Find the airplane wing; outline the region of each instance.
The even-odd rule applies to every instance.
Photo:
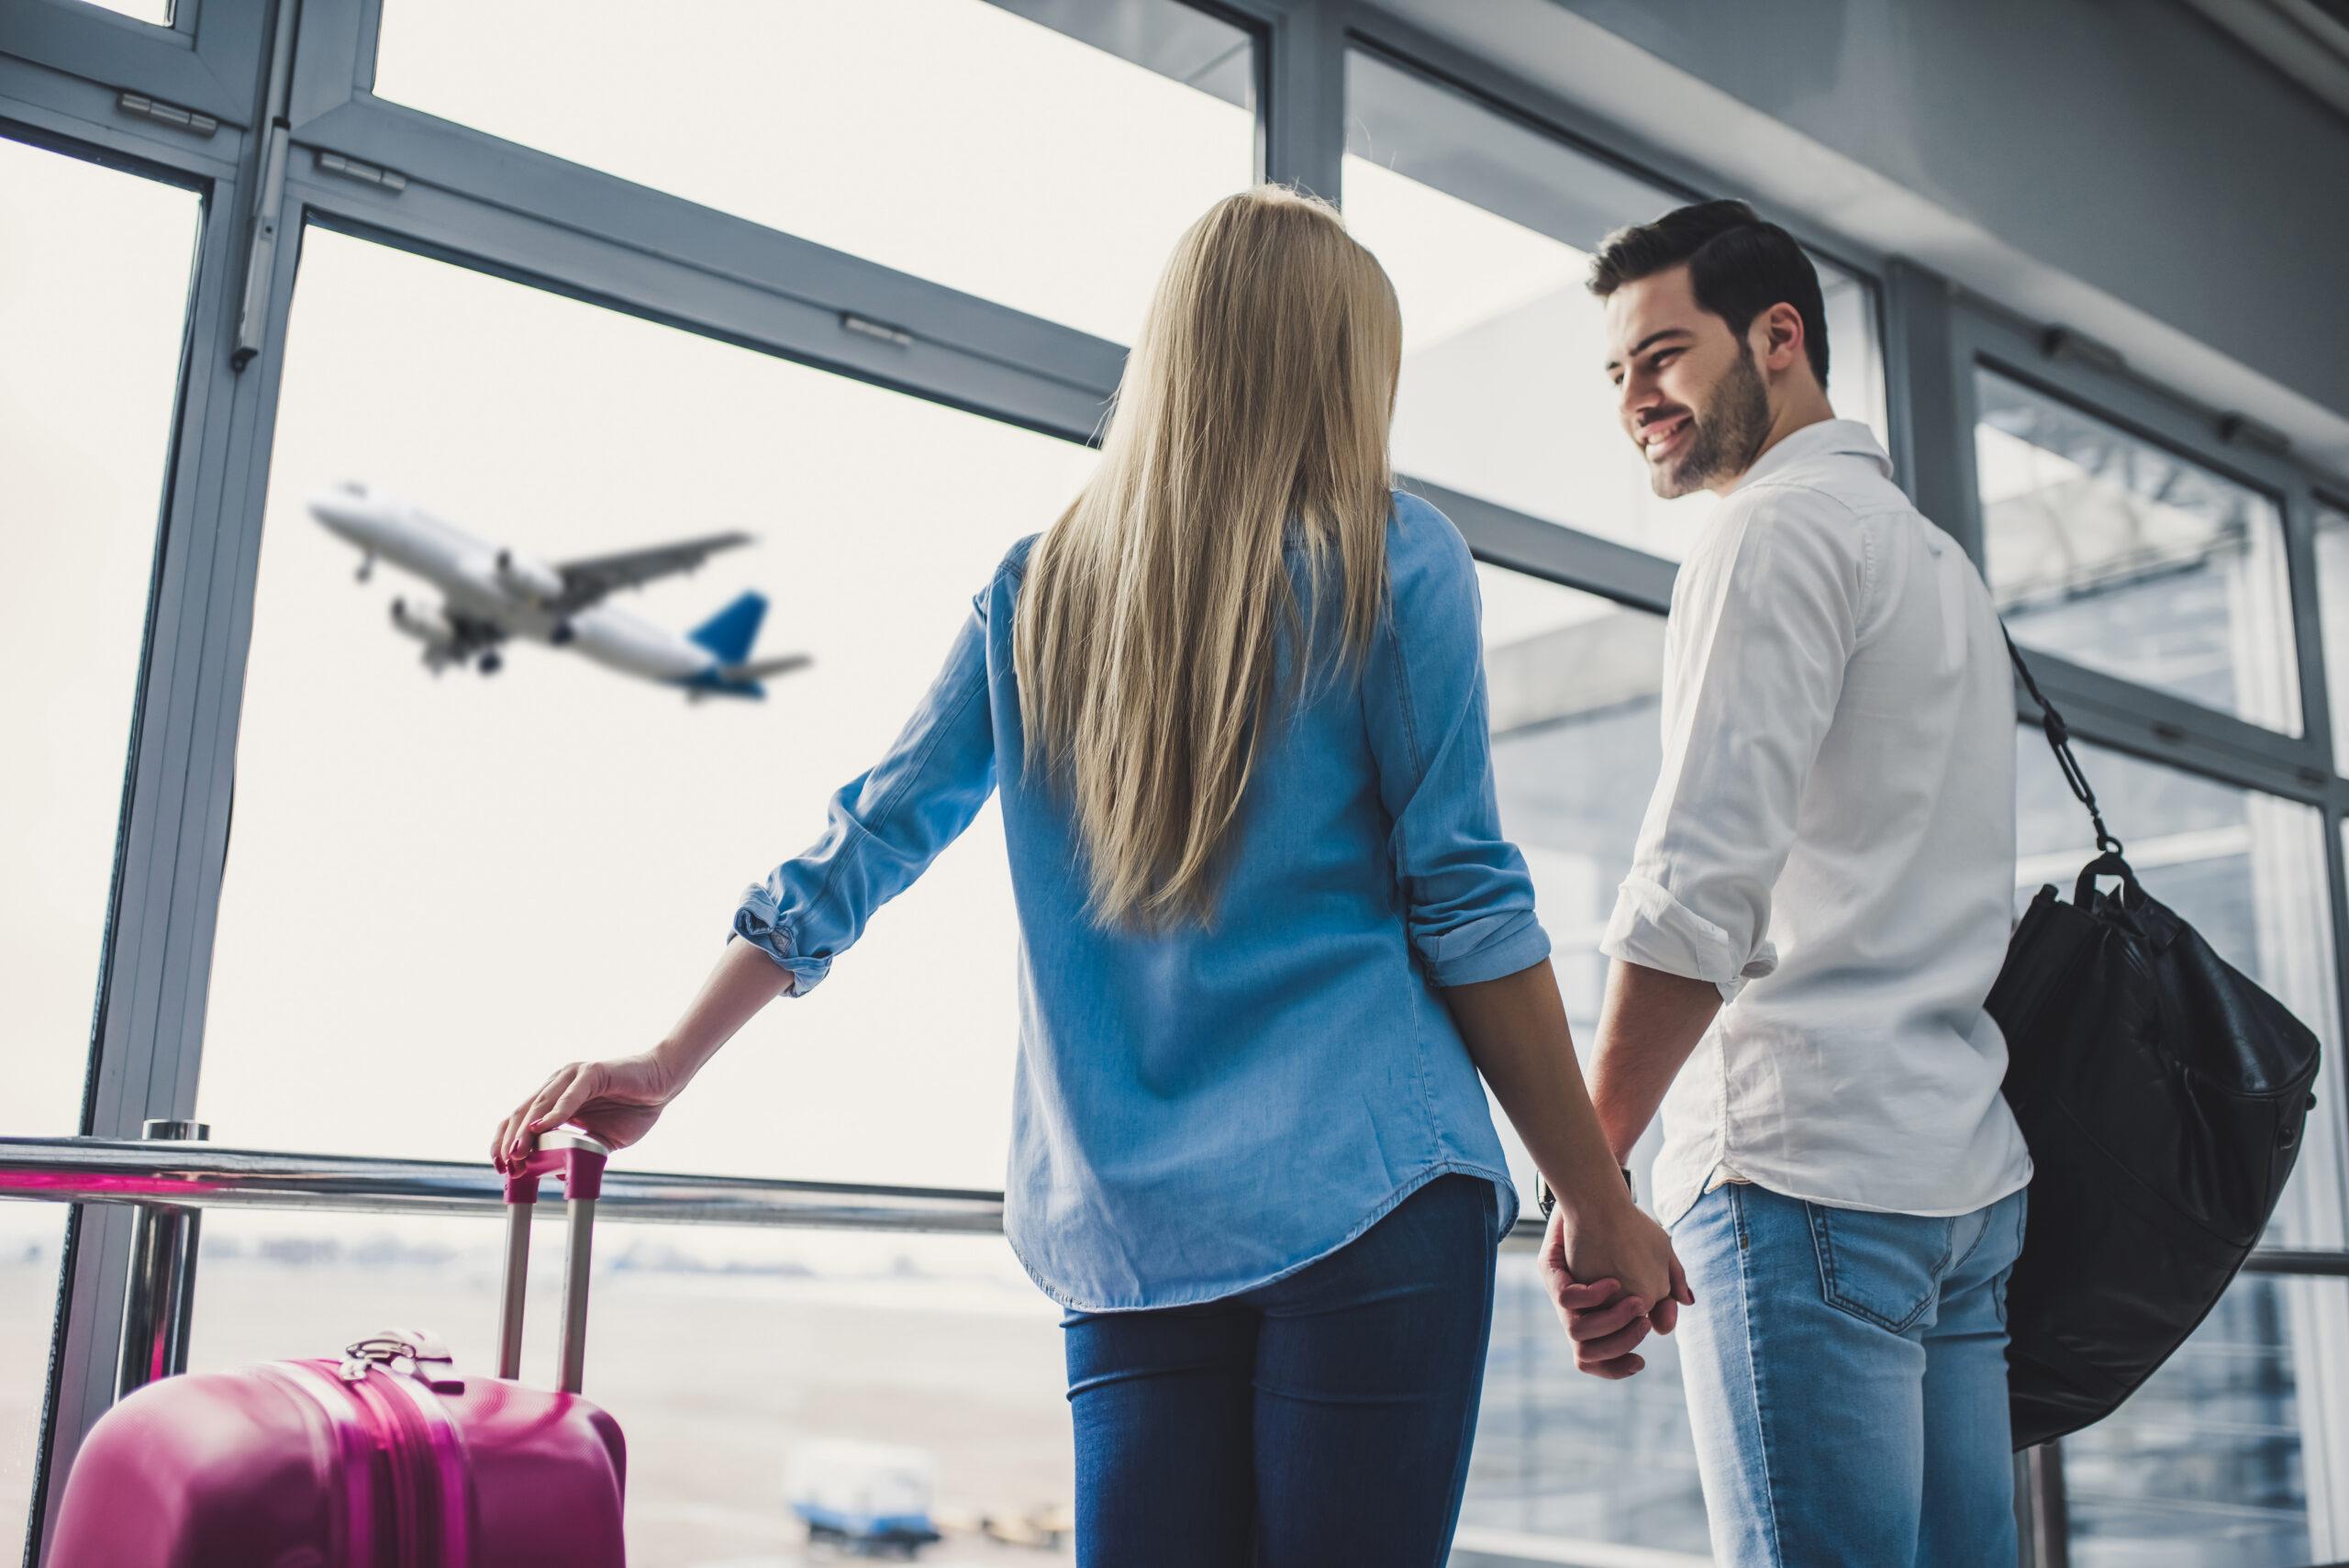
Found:
[[[638,587],[661,577],[694,570],[713,553],[749,542],[751,536],[739,531],[682,540],[650,548],[554,564],[565,585],[562,596],[547,607],[564,613],[581,610],[619,589]]]

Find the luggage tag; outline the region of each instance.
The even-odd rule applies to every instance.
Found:
[[[390,1328],[349,1345],[338,1373],[346,1382],[361,1382],[377,1366],[392,1373],[415,1376],[437,1394],[462,1394],[465,1380],[455,1372],[452,1354],[437,1336],[426,1331]]]

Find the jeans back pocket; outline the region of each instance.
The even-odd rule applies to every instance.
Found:
[[[1956,1230],[1955,1218],[1881,1213],[1839,1208],[1805,1202],[1816,1253],[1822,1297],[1831,1306],[1898,1334],[1914,1326],[1933,1305],[1952,1260]]]

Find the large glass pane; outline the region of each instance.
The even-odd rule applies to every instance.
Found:
[[[193,193],[0,139],[0,524],[7,529],[8,570],[0,576],[0,728],[17,764],[0,770],[0,951],[7,953],[9,1066],[0,1131],[54,1133],[77,1129],[92,1030],[129,738],[171,441],[193,249],[202,205]]]
[[[2316,511],[2315,556],[2318,572],[2319,606],[2336,769],[2349,773],[2349,514],[2334,506],[2321,504]]]
[[[171,0],[83,0],[83,2],[139,20],[169,27],[173,20]]]
[[[2323,1423],[2327,1406],[2337,1427],[2343,1385],[2344,1326],[2349,1326],[2349,1281],[2245,1274],[2176,1354],[2113,1417],[2063,1443],[2074,1564],[2080,1568],[2299,1568],[2339,1555],[2322,1538],[2342,1501],[2325,1495],[2321,1446],[2303,1440]]]
[[[1586,1042],[1595,1026],[1606,965],[1597,951],[1631,859],[1640,822],[1661,765],[1659,693],[1664,626],[1664,617],[1581,591],[1486,564],[1479,564],[1488,693],[1497,792],[1505,828],[1525,852],[1576,1038]]]
[[[1073,1464],[1058,1309],[1035,1289],[997,1238],[610,1226],[598,1231],[585,1382],[586,1394],[622,1422],[628,1440],[627,1556],[635,1568],[707,1568],[839,1559],[810,1545],[794,1502],[821,1502],[902,1474],[944,1541],[934,1555],[942,1563],[1068,1562]],[[500,1229],[482,1220],[362,1218],[222,1210],[206,1218],[190,1367],[200,1372],[284,1357],[328,1355],[391,1322],[433,1331],[451,1347],[462,1373],[494,1369]],[[555,1363],[560,1274],[544,1251],[532,1274],[523,1380],[547,1387]],[[541,1250],[560,1247],[555,1225],[539,1226]],[[1058,1529],[1058,1551],[1036,1551]]]
[[[493,1122],[562,1060],[644,1049],[670,1026],[720,951],[741,889],[820,836],[828,795],[877,760],[929,686],[972,601],[1014,539],[1049,525],[1090,473],[1091,450],[372,243],[316,230],[306,234],[287,342],[239,744],[237,814],[219,913],[199,1105],[222,1143],[481,1159]],[[756,1018],[631,1158],[650,1167],[990,1187],[1003,1177],[1016,1028],[1014,922],[998,817],[992,804],[908,896],[886,907],[823,986]],[[310,511],[322,494],[328,511],[373,506],[460,531],[483,582],[507,549],[518,573],[739,528],[756,543],[605,603],[658,643],[755,589],[774,600],[752,657],[811,653],[813,667],[770,678],[766,701],[700,700],[591,661],[583,611],[575,647],[511,641],[499,673],[479,673],[480,651],[451,668],[440,588],[384,559],[358,584],[359,552]]]
[[[0,1562],[17,1562],[23,1555],[41,1436],[67,1212],[65,1206],[42,1203],[0,1203]]]
[[[1645,1568],[1700,1568],[1709,1562],[1707,1527],[1682,1387],[1676,1337],[1653,1337],[1640,1348],[1647,1368],[1632,1379],[1609,1383],[1579,1373],[1530,1251],[1504,1254],[1498,1267],[1492,1335],[1472,1464],[1453,1561],[1472,1564],[1636,1563]]]
[[[2311,1561],[2309,1467],[2341,1463],[2342,1390],[2349,1377],[2349,1324],[2338,1289],[2320,1297],[2263,1278],[2246,1277],[2153,1383],[2112,1419],[2065,1443],[2082,1564],[2300,1565]],[[2227,960],[2279,998],[2319,1034],[2330,1054],[2338,1040],[2321,815],[2314,809],[2084,745],[2081,764],[2149,894],[2175,909]],[[2066,788],[2036,727],[2020,729],[2018,905],[2049,881],[2066,890],[2095,851],[2084,812]],[[2300,1157],[2267,1238],[2271,1246],[2337,1248],[2343,1244],[2339,1073],[2326,1061]]]
[[[1664,624],[1661,617],[1487,564],[1479,568],[1497,785],[1504,827],[1526,855],[1575,1040],[1586,1051],[1594,1039],[1606,968],[1598,950],[1661,762],[1658,703]],[[1642,1375],[1616,1385],[1579,1374],[1529,1254],[1503,1258],[1477,1440],[1457,1546],[1475,1561],[1613,1562],[1624,1548],[1704,1552],[1707,1539],[1674,1341],[1656,1340]],[[1495,1113],[1522,1191],[1531,1194],[1531,1165],[1499,1112]],[[1646,1168],[1661,1133],[1652,1128],[1633,1163]]]
[[[1123,0],[1077,6],[1027,0],[893,0],[885,7],[817,0],[696,0],[651,11],[627,3],[476,5],[473,0],[392,0],[384,6],[375,91],[400,102],[1112,339],[1130,341],[1163,259],[1181,231],[1211,203],[1252,181],[1255,141],[1253,46],[1246,31],[1171,0]]]
[[[2293,735],[2302,729],[2283,536],[2278,510],[2271,499],[1995,372],[1977,369],[1977,464],[1989,585],[2018,641]]]
[[[1348,145],[1342,183],[1350,229],[1378,256],[1395,283],[1404,317],[1405,353],[1395,428],[1395,462],[1403,472],[1653,553],[1678,559],[1717,501],[1705,492],[1668,504],[1653,495],[1643,462],[1620,428],[1615,390],[1606,377],[1603,308],[1585,287],[1590,255],[1612,228],[1654,218],[1685,199],[1375,57],[1356,52],[1347,61]],[[1887,434],[1873,294],[1865,282],[1822,261],[1833,396],[1840,412]]]
[[[2334,973],[2321,814],[2318,809],[2075,742],[2084,773],[2147,893],[2176,911],[2223,958],[2278,998],[2327,1044],[2307,1140],[2270,1237],[2275,1245],[2334,1248],[2343,1244],[2341,1153],[2331,1048],[2337,1036]],[[2018,908],[2044,884],[2054,883],[2067,899],[2080,868],[2096,853],[2086,811],[2071,795],[2037,726],[2018,730]]]

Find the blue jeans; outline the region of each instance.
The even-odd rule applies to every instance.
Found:
[[[1453,1173],[1432,1180],[1348,1245],[1277,1282],[1197,1307],[1110,1313],[1070,1312],[1063,1320],[1076,1464],[1076,1531],[1079,1568],[1191,1568],[1345,1563],[1350,1568],[1438,1568],[1448,1553],[1468,1469],[1490,1326],[1499,1223],[1491,1183]]]
[[[1954,1218],[1870,1213],[1809,1203],[1735,1182],[1705,1195],[1671,1230],[1697,1300],[1678,1331],[1685,1385],[1716,1560],[1721,1568],[1981,1568],[2017,1561],[2006,1365],[2006,1283],[2023,1241],[2024,1193]]]

